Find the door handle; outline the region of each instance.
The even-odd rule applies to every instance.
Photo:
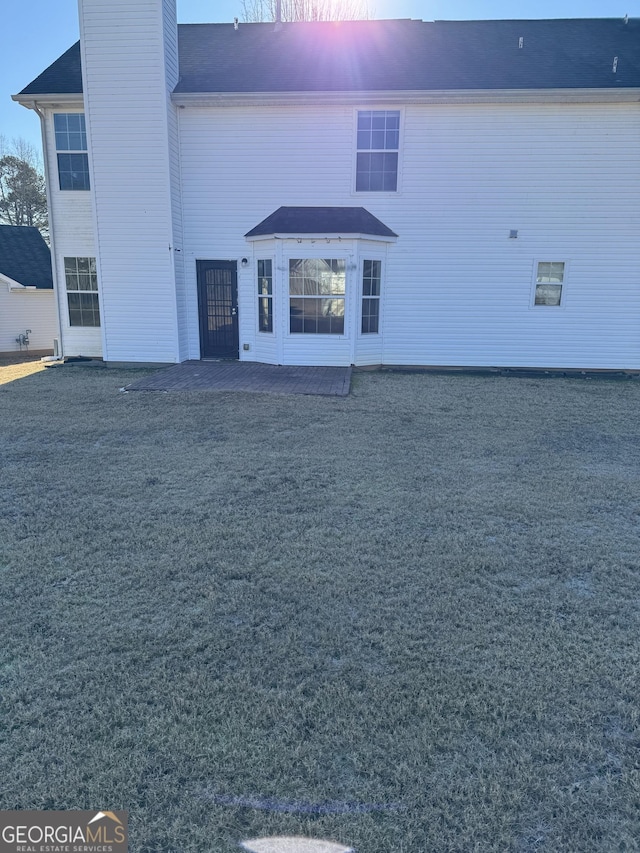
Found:
[[[231,310],[231,316],[236,316],[237,314],[237,309],[236,307],[232,307]]]

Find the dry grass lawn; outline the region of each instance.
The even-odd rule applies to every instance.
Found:
[[[295,835],[329,839],[365,853],[637,851],[640,837],[639,624],[640,578],[640,381],[375,374],[357,374],[349,399],[235,394],[120,393],[138,373],[64,366],[0,384],[0,680],[0,809],[129,809],[132,853],[233,853],[244,838]]]

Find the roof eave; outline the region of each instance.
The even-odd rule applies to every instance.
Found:
[[[30,109],[36,109],[39,105],[52,107],[59,105],[82,105],[84,101],[82,93],[55,93],[33,94],[25,94],[19,93],[11,96],[12,100]]]
[[[621,88],[579,88],[446,90],[392,90],[336,92],[332,91],[298,92],[174,92],[171,96],[172,102],[181,107],[197,106],[300,105],[312,103],[335,104],[363,104],[374,103],[403,104],[422,103],[426,104],[451,103],[477,104],[488,103],[632,103],[640,101],[640,87]]]
[[[363,240],[392,243],[397,241],[397,235],[377,235],[366,233],[340,232],[330,233],[300,233],[273,232],[265,234],[246,236],[245,239],[250,242],[279,239],[282,240],[312,240],[328,242],[332,240]]]

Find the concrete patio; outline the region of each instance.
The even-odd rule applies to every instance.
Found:
[[[352,367],[280,366],[248,362],[226,361],[200,361],[192,360],[161,369],[127,386],[127,391],[240,391],[257,393],[338,396],[348,396],[350,388]]]

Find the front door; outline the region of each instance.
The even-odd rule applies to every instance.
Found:
[[[239,358],[239,339],[237,310],[238,304],[237,279],[237,265],[235,261],[212,261],[197,261],[197,272],[200,328],[201,358]]]

